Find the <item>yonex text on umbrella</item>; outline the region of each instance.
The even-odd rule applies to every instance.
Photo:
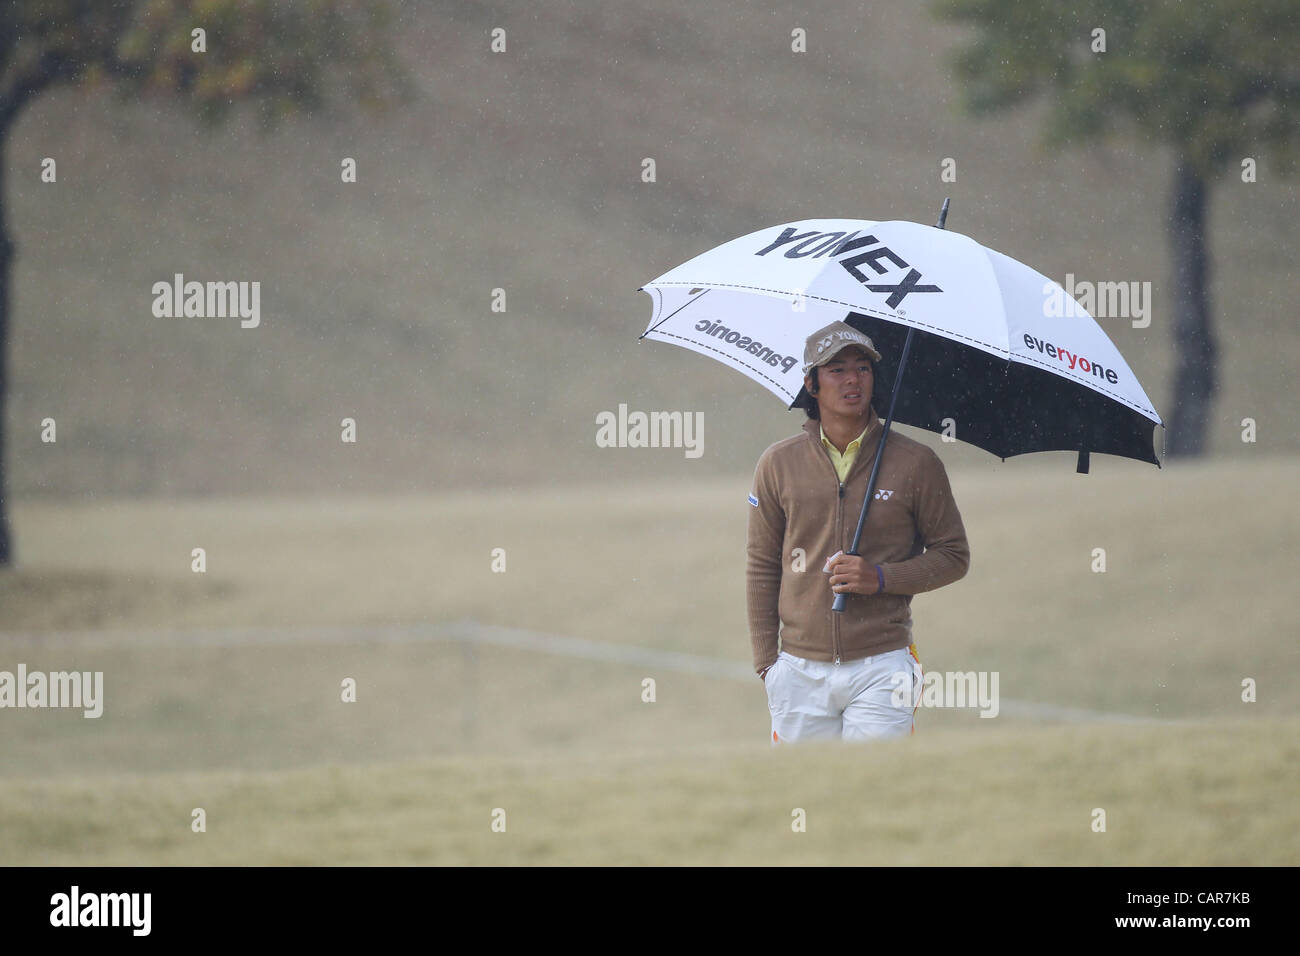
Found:
[[[872,235],[860,236],[856,231],[852,233],[834,232],[827,233],[817,232],[797,233],[795,227],[787,227],[772,243],[755,253],[758,257],[791,243],[797,243],[784,251],[785,258],[838,256],[859,248],[873,246],[877,247],[838,262],[869,291],[890,294],[885,305],[894,310],[911,293],[936,293],[944,291],[935,284],[919,285],[922,273],[910,265]],[[858,268],[865,263],[870,265],[877,275],[883,275],[891,270],[879,264],[881,259],[887,259],[899,269],[909,270],[900,283],[894,285],[869,283],[870,277]]]

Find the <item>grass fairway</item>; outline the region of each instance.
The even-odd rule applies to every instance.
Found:
[[[86,779],[0,782],[0,828],[6,835],[3,864],[593,864],[1292,865],[1300,854],[1300,809],[1293,798],[1300,783],[1300,719],[1264,720],[1153,727],[991,727],[982,734],[947,730],[901,742],[770,750],[760,745],[582,758],[444,759],[372,767],[326,768],[274,773],[166,773]],[[207,832],[190,832],[191,810],[199,806],[207,813]],[[1094,808],[1106,810],[1105,833],[1092,830]],[[806,813],[806,833],[791,829],[796,807]],[[505,832],[491,831],[495,809],[505,810]]]
[[[1297,512],[1279,508],[1300,479],[1300,461],[1284,459],[1149,469],[1107,459],[1085,479],[1046,461],[949,470],[973,549],[972,571],[953,587],[914,599],[915,634],[927,671],[998,671],[1004,711],[986,721],[973,710],[920,709],[910,742],[769,752],[763,688],[751,674],[742,600],[746,475],[679,485],[585,486],[508,498],[489,492],[401,498],[19,503],[15,516],[27,563],[0,576],[0,669],[102,671],[104,716],[36,709],[0,711],[0,863],[805,863],[1297,863],[1297,650],[1290,620],[1289,545],[1300,532]],[[460,619],[581,639],[562,648],[473,641],[456,635]],[[1055,721],[1041,705],[1087,710],[1084,723]],[[190,548],[207,548],[208,573],[190,573]],[[189,832],[192,808],[208,812],[207,834]],[[791,833],[791,811],[807,811],[808,832]],[[507,833],[489,830],[495,807],[507,811]],[[339,700],[344,678],[357,681],[356,703]],[[490,570],[494,547],[506,549],[506,573]],[[1093,808],[1107,811],[1106,833],[1091,831]],[[1242,702],[1244,679],[1257,682],[1258,701]],[[1225,487],[1237,490],[1232,511],[1218,507]],[[656,680],[656,701],[642,701],[644,678]],[[1092,571],[1097,548],[1106,550],[1106,572]]]

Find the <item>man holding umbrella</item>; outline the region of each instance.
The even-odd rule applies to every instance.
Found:
[[[969,568],[969,547],[942,461],[928,446],[890,430],[858,556],[848,554],[884,426],[872,406],[875,364],[881,357],[868,336],[838,320],[806,338],[803,364],[806,420],[801,434],[773,444],[759,457],[750,502],[747,545],[747,608],[755,669],[766,685],[774,743],[818,738],[859,739],[910,734],[922,673],[911,632],[910,597],[958,581]],[[899,674],[910,676],[906,707],[896,706]],[[832,611],[832,600],[840,593],[849,596],[842,612]]]
[[[682,346],[737,370],[791,407],[806,408],[803,433],[770,446],[759,459],[749,500],[747,603],[755,669],[766,683],[775,741],[820,737],[858,738],[911,732],[914,707],[894,706],[898,676],[922,676],[911,636],[910,596],[954,583],[969,570],[969,544],[942,463],[930,448],[893,431],[895,422],[946,434],[956,419],[962,441],[1002,458],[1037,452],[1076,453],[1076,472],[1087,475],[1094,453],[1158,464],[1151,428],[1164,424],[1123,356],[1095,320],[1071,298],[1073,319],[1065,324],[1043,298],[1056,284],[1034,268],[945,227],[949,204],[946,198],[935,227],[901,220],[817,218],[768,226],[709,249],[640,287],[652,297],[652,317],[641,338]],[[882,424],[871,405],[878,370],[887,410]],[[885,363],[872,338],[892,353]]]

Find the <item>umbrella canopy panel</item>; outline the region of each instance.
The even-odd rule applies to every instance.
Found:
[[[939,433],[950,432],[955,438],[981,448],[1004,459],[1026,453],[1057,450],[1098,452],[1159,464],[1153,449],[1153,423],[1142,413],[1038,367],[1004,359],[926,332],[915,334],[894,413],[897,422]],[[876,367],[872,402],[882,414],[890,401],[907,327],[855,313],[843,319],[870,337],[883,357]],[[807,396],[802,387],[794,403]]]

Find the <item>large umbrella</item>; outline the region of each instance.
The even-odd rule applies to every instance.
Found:
[[[946,200],[937,228],[905,221],[805,220],[759,230],[711,249],[641,287],[653,298],[653,316],[641,337],[669,342],[715,358],[755,380],[794,407],[804,398],[802,360],[806,337],[838,318],[869,335],[884,358],[876,366],[873,399],[888,398],[889,409],[850,554],[856,554],[892,420],[946,434],[1005,458],[1036,451],[1076,450],[1078,472],[1087,473],[1092,451],[1160,464],[1154,452],[1154,425],[1164,425],[1128,364],[1094,319],[1056,284],[1030,267],[944,227],[948,205]],[[834,608],[842,610],[845,595],[840,594]],[[905,369],[912,386],[902,388]]]

